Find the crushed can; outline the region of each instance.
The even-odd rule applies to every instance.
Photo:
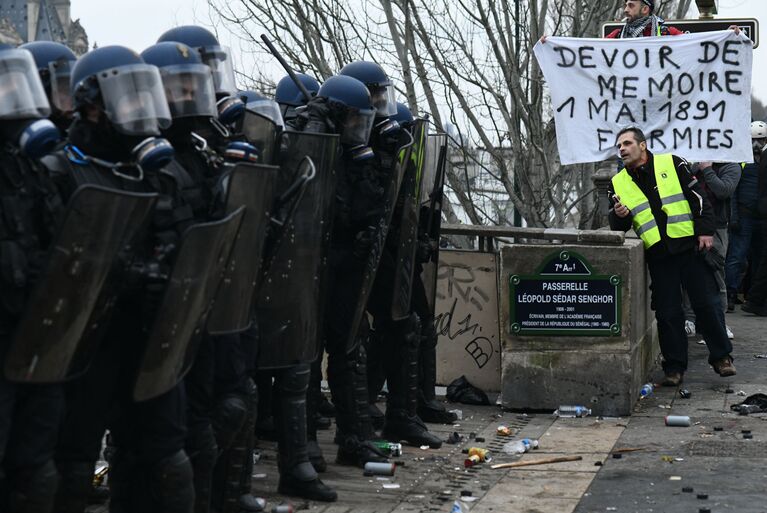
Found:
[[[402,446],[400,443],[396,443],[383,441],[372,442],[377,449],[390,457],[398,457],[402,455]]]

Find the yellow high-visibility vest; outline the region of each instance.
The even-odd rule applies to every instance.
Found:
[[[671,154],[653,155],[653,164],[657,187],[662,205],[662,209],[667,216],[666,232],[669,238],[682,238],[694,235],[694,227],[693,218],[689,203],[684,195]],[[632,223],[634,229],[637,234],[642,239],[645,249],[649,248],[660,241],[661,237],[657,222],[652,213],[648,199],[624,168],[611,179],[615,193],[619,196],[620,202],[630,210],[633,216]]]

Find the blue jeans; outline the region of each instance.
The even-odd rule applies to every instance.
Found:
[[[749,254],[753,249],[752,268],[752,276],[756,275],[756,268],[762,242],[760,234],[760,230],[761,220],[743,216],[740,220],[740,228],[737,233],[732,231],[729,232],[729,244],[726,258],[725,269],[725,280],[728,291],[737,291],[740,287],[747,260]]]

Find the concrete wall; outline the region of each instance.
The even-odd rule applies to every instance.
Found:
[[[441,250],[439,263],[435,312],[435,324],[438,335],[437,356],[437,383],[445,385],[464,374],[473,384],[488,392],[499,392],[501,387],[501,340],[498,315],[498,268],[499,256],[495,254],[464,251]]]
[[[512,409],[554,409],[561,404],[578,404],[590,407],[595,414],[612,416],[629,414],[658,354],[653,313],[649,307],[648,280],[641,241],[628,238],[622,246],[517,245],[507,246],[501,250],[500,295],[500,317],[502,340],[502,398],[504,407]],[[622,332],[619,336],[597,337],[571,336],[528,336],[512,335],[509,330],[510,302],[508,281],[511,274],[532,275],[550,254],[565,249],[576,252],[588,260],[598,275],[620,275],[623,279],[621,308]]]

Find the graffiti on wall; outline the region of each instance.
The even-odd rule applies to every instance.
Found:
[[[464,374],[473,383],[486,390],[498,390],[500,383],[500,359],[496,262],[495,255],[470,252],[444,251],[440,253],[440,263],[438,272],[435,326],[439,336],[438,349],[441,382],[448,382]]]

